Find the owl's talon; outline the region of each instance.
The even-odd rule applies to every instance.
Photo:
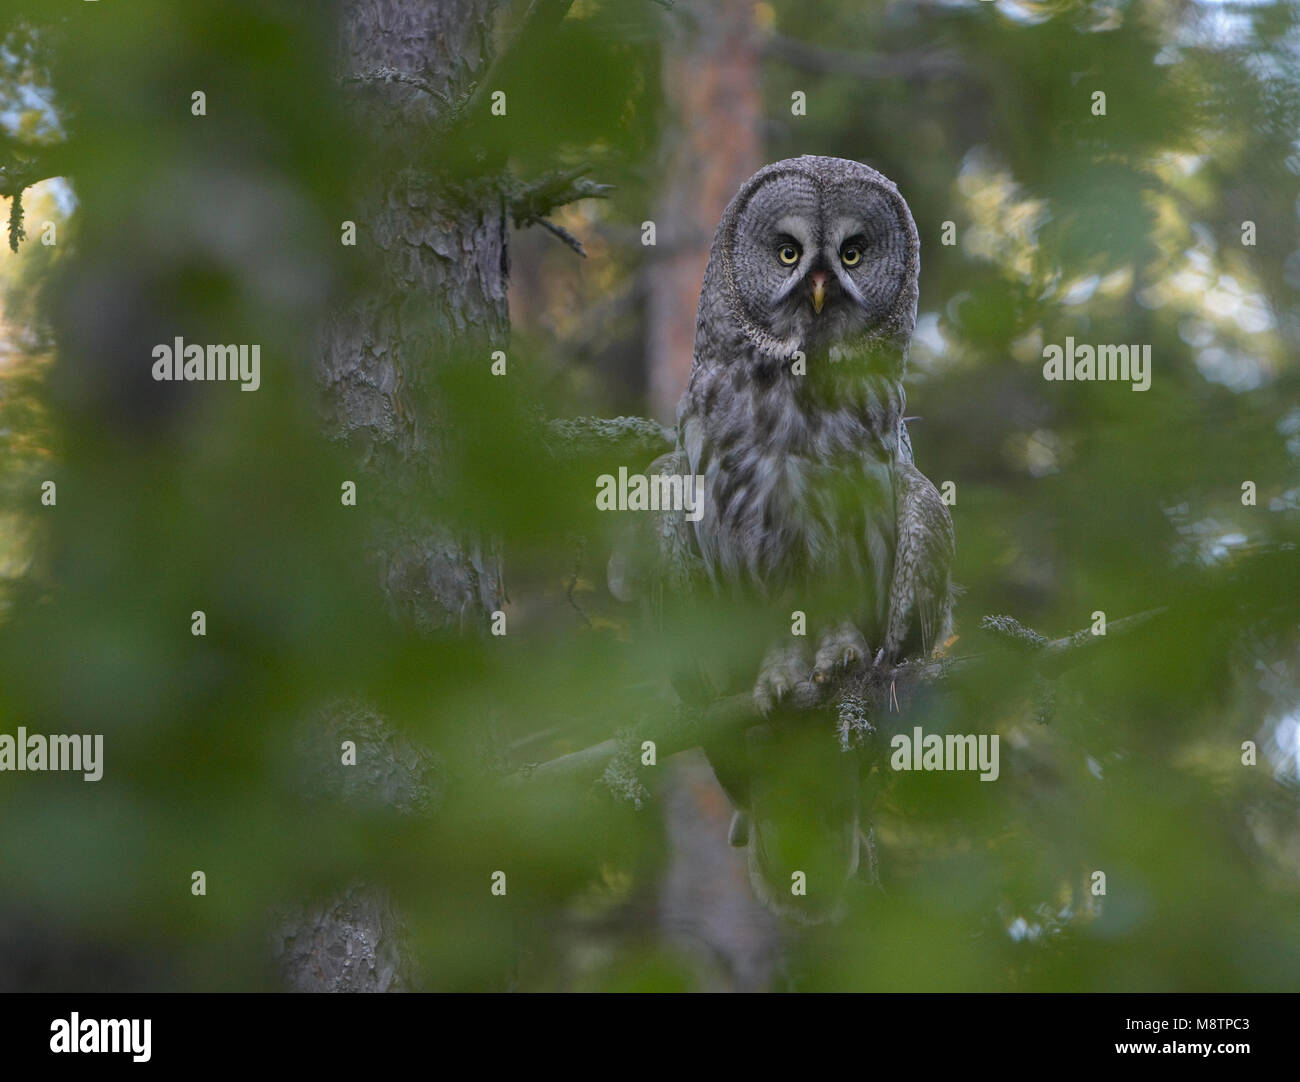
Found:
[[[846,671],[854,667],[862,660],[863,655],[856,647],[849,645],[839,650],[839,656],[834,660],[832,668]]]
[[[770,652],[763,664],[753,690],[753,700],[758,713],[765,717],[795,691],[798,685],[806,679],[807,666],[799,647],[787,647]]]
[[[850,622],[846,621],[830,629],[822,636],[816,656],[812,679],[815,684],[822,685],[831,682],[860,664],[870,651],[861,632]]]
[[[757,712],[765,718],[782,703],[786,690],[767,689],[756,688],[753,697]]]

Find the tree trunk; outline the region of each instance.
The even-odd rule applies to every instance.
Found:
[[[696,308],[713,233],[728,202],[742,182],[761,165],[759,58],[753,0],[721,0],[717,2],[695,2],[684,10],[692,17],[679,42],[666,50],[663,75],[666,97],[676,113],[676,126],[665,134],[664,186],[656,217],[659,256],[650,275],[647,357],[651,403],[657,417],[672,419],[692,362]]]
[[[330,321],[316,370],[326,399],[327,432],[352,444],[368,476],[382,489],[383,525],[376,551],[384,588],[396,609],[422,631],[485,627],[486,616],[504,603],[497,556],[483,542],[455,537],[419,507],[433,507],[452,424],[438,397],[437,368],[473,354],[486,363],[492,348],[504,348],[509,328],[506,281],[507,213],[499,189],[489,180],[449,189],[444,180],[413,166],[374,172],[347,218],[356,220],[359,254],[374,257],[372,287]],[[340,63],[344,79],[390,70],[410,75],[456,102],[489,65],[493,0],[349,0],[342,12]],[[413,162],[447,106],[428,92],[407,83],[390,80],[356,84],[358,125],[377,137],[385,161]]]
[[[500,185],[491,177],[463,181],[433,174],[418,164],[432,131],[446,121],[447,102],[462,101],[490,64],[494,0],[349,0],[341,10],[340,77],[355,91],[357,126],[376,141],[376,165],[342,218],[356,222],[358,256],[372,260],[363,277],[368,289],[337,311],[325,331],[315,371],[323,392],[326,432],[355,450],[359,474],[379,509],[372,545],[381,585],[398,617],[423,633],[486,630],[489,615],[505,604],[499,557],[489,542],[458,536],[433,516],[456,421],[439,394],[439,370],[473,357],[486,364],[493,348],[504,348],[509,328],[506,281],[507,215]],[[297,991],[399,991],[419,987],[414,963],[405,947],[401,915],[381,885],[365,884],[279,914],[271,939],[283,982]],[[372,715],[367,721],[386,730],[367,743],[381,755],[392,745],[386,721]],[[394,758],[385,773],[406,776],[411,763]],[[426,781],[413,775],[408,781],[418,788]]]
[[[664,52],[663,82],[677,121],[665,134],[664,184],[656,218],[659,256],[649,275],[647,354],[651,403],[657,417],[672,418],[692,362],[696,308],[714,228],[739,185],[761,165],[759,55],[753,0],[724,0],[682,6],[690,21],[674,20],[684,40]],[[719,970],[703,975],[705,986],[715,989],[752,990],[768,986],[780,947],[778,923],[753,899],[746,876],[744,852],[726,844],[730,805],[705,762],[674,764],[663,811],[671,865],[660,891],[661,928],[668,941],[688,945],[692,956],[717,960]]]

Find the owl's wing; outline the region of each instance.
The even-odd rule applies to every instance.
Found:
[[[886,656],[894,661],[911,656],[927,656],[951,634],[952,583],[951,566],[956,546],[951,516],[936,487],[906,458],[895,465],[895,499],[897,535],[893,577],[890,592],[889,621],[884,647]]]

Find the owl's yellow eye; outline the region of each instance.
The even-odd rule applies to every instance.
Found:
[[[841,253],[841,261],[847,267],[853,267],[860,263],[862,256],[861,251],[858,247],[850,245],[845,247]]]
[[[787,243],[781,245],[778,249],[778,258],[783,265],[790,266],[794,265],[798,261],[800,253],[798,247],[793,244]]]

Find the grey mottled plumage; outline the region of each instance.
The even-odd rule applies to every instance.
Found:
[[[859,858],[855,770],[830,733],[808,730],[813,715],[783,708],[781,703],[812,701],[841,668],[929,653],[950,634],[952,534],[950,517],[934,486],[915,468],[905,422],[902,378],[918,302],[919,243],[911,212],[891,181],[863,164],[837,158],[803,157],[771,164],[748,179],[727,208],[715,236],[699,302],[693,369],[678,409],[678,446],[651,471],[705,477],[705,513],[697,523],[672,510],[641,516],[642,547],[622,546],[610,563],[611,588],[622,597],[650,593],[666,606],[704,595],[748,606],[745,624],[767,624],[756,656],[739,659],[737,681],[751,687],[762,722],[730,743],[706,748],[720,780],[744,815],[733,833],[750,848],[754,885],[775,908],[810,920],[827,914]],[[710,674],[708,659],[695,652],[683,687],[725,692],[734,679]],[[807,613],[807,638],[791,635],[791,612]],[[791,875],[807,875],[807,897],[790,894]]]

